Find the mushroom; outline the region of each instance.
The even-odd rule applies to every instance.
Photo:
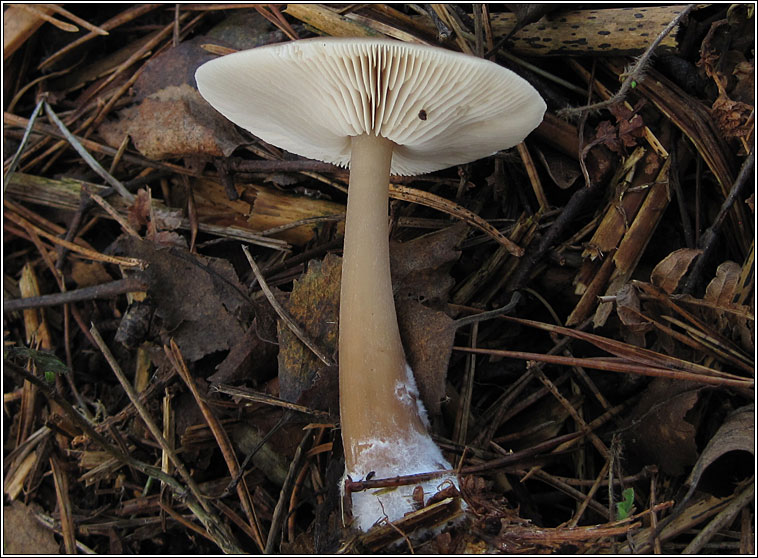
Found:
[[[411,370],[407,363],[397,323],[390,272],[388,214],[389,175],[418,175],[477,160],[519,143],[541,122],[546,106],[539,94],[520,76],[492,62],[439,48],[381,39],[317,38],[261,47],[224,56],[202,65],[195,74],[200,94],[225,117],[265,141],[296,154],[350,168],[350,174],[344,240],[339,329],[339,388],[342,437],[346,462],[345,479],[384,478],[451,469],[427,430],[429,425]],[[352,493],[352,512],[355,526],[364,531],[384,518],[393,521],[414,509],[412,493],[417,485]],[[457,486],[456,475],[449,473],[421,484],[427,498],[448,481]]]

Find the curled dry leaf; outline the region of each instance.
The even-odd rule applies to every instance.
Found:
[[[684,501],[688,500],[700,481],[705,470],[719,458],[730,452],[738,451],[750,453],[755,457],[755,408],[752,404],[737,409],[731,413],[708,443],[695,464],[685,484],[690,487]]]
[[[645,339],[644,334],[652,329],[652,325],[647,321],[640,317],[641,304],[637,291],[632,284],[627,283],[623,286],[619,290],[616,296],[616,311],[624,327],[622,333],[628,343],[643,347],[645,347]]]
[[[453,283],[448,271],[460,256],[459,244],[465,239],[468,229],[464,223],[459,224],[401,243],[392,243],[390,253],[394,292],[397,298],[415,298],[421,300],[446,300]]]
[[[452,319],[443,312],[428,307],[415,300],[406,299],[397,301],[397,313],[399,327],[409,365],[413,371],[420,395],[429,414],[433,416],[440,414],[440,404],[445,395],[445,380],[454,341],[455,332]]]
[[[259,382],[270,376],[269,372],[276,367],[277,349],[277,343],[276,314],[267,301],[259,301],[254,303],[254,309],[255,318],[241,339],[231,346],[229,353],[226,357],[217,367],[215,373],[207,378],[211,384],[234,384],[242,382]]]
[[[660,288],[669,294],[673,294],[678,287],[680,282],[697,256],[701,254],[701,250],[687,248],[683,248],[674,251],[667,256],[659,263],[655,267],[651,273],[650,281],[654,285]]]
[[[128,207],[128,223],[137,228],[148,225],[150,233],[154,233],[160,230],[166,230],[170,231],[178,229],[182,222],[181,210],[171,210],[164,208],[153,207],[151,216],[151,199],[146,189],[140,189],[137,193],[134,202]]]
[[[720,332],[730,339],[738,341],[747,354],[754,352],[754,320],[742,316],[752,316],[752,311],[748,307],[734,303],[739,294],[742,269],[738,264],[732,261],[727,261],[720,264],[713,279],[708,284],[703,300],[712,304],[709,308],[705,308],[701,311],[715,326]],[[737,309],[740,313],[734,313]]]
[[[581,175],[581,169],[576,161],[560,152],[549,148],[540,148],[536,145],[534,149],[541,162],[555,184],[560,188],[564,190],[570,188]]]
[[[100,262],[87,262],[79,260],[74,260],[71,265],[71,277],[79,288],[92,286],[113,281],[113,279],[107,271],[105,266]]]
[[[741,269],[739,265],[732,261],[727,261],[720,264],[713,279],[709,282],[703,299],[718,305],[725,306],[729,306],[733,303],[737,288],[739,284]]]

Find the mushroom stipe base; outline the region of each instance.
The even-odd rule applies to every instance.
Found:
[[[345,484],[348,479],[361,480],[371,477],[378,478],[389,478],[441,471],[449,471],[452,467],[427,431],[429,425],[426,411],[421,401],[411,368],[405,364],[405,379],[396,381],[393,396],[402,410],[415,416],[423,424],[421,429],[411,428],[401,431],[396,429],[383,437],[374,437],[364,434],[363,439],[353,440],[353,459],[347,459],[345,474],[340,485],[343,497]],[[365,532],[376,524],[386,521],[393,522],[420,507],[439,491],[451,486],[459,489],[457,477],[449,472],[440,476],[421,482],[393,487],[370,489],[351,493],[351,514],[354,519],[352,525]]]

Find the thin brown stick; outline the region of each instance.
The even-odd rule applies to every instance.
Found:
[[[541,183],[538,173],[530,153],[525,143],[526,142],[520,142],[516,147],[525,169],[536,198],[541,209],[545,211],[549,209],[550,206]]]
[[[626,76],[620,88],[611,98],[594,104],[581,107],[563,109],[558,113],[562,116],[569,117],[586,112],[606,108],[612,105],[623,101],[628,93],[636,84],[644,78],[644,73],[652,58],[654,51],[661,42],[679,23],[684,17],[688,15],[695,5],[690,4],[672,19],[670,23],[664,28],[630,69],[625,72]]]
[[[567,411],[575,421],[577,425],[584,435],[588,436],[591,442],[602,456],[606,459],[610,457],[608,449],[596,434],[592,431],[587,423],[579,414],[573,406],[560,392],[554,384],[545,374],[540,367],[533,367],[533,373],[543,384]]]
[[[519,351],[514,351],[490,349],[476,349],[454,345],[453,350],[527,360],[532,360],[554,364],[570,366],[580,366],[607,371],[627,373],[687,381],[724,387],[731,387],[752,390],[754,386],[754,380],[740,380],[710,376],[687,372],[641,365],[620,361],[616,359],[574,358]]]
[[[575,329],[507,316],[507,320],[536,328],[586,341],[607,352],[621,358],[640,364],[651,365],[655,367],[675,369],[712,376],[717,376],[732,379],[742,380],[742,377],[727,373],[681,359],[647,349],[630,345],[626,343]]]
[[[126,377],[97,329],[93,323],[90,331],[103,355],[137,411],[140,417],[147,427],[153,438],[168,455],[176,468],[200,503],[207,512],[210,508],[199,488],[178,456],[163,436],[161,430],[151,417],[149,412],[140,399],[139,394],[135,391],[130,382]]]
[[[228,436],[223,427],[211,408],[202,398],[181,354],[180,349],[172,337],[169,346],[164,346],[164,351],[172,365],[192,394],[221,451],[232,478],[237,478],[240,473],[240,467]],[[260,531],[260,527],[245,478],[243,476],[236,486],[237,493],[244,511],[255,536],[254,540],[262,552],[265,546]]]
[[[268,286],[259,268],[252,257],[247,247],[243,245],[242,249],[246,256],[249,264],[264,294],[271,305],[279,316],[298,339],[305,344],[326,366],[335,366],[334,360],[330,358],[306,335],[289,314],[276,299],[273,293]]]
[[[697,554],[712,537],[716,535],[718,531],[729,525],[740,510],[749,504],[754,499],[755,485],[753,479],[747,485],[738,489],[729,505],[704,527],[682,552],[683,555],[693,554]]]
[[[405,186],[390,183],[390,198],[412,202],[441,211],[460,219],[491,237],[505,248],[511,254],[518,257],[524,255],[524,250],[514,242],[478,215],[460,205],[434,194]]]
[[[69,491],[69,486],[68,475],[58,456],[52,455],[49,460],[53,475],[56,495],[58,504],[58,508],[66,553],[71,554],[76,554],[76,546],[75,531],[72,514],[72,509]]]
[[[161,4],[138,4],[113,17],[98,27],[104,31],[109,31],[141,16],[163,5]],[[99,33],[93,31],[70,43],[45,59],[38,65],[37,69],[42,69],[56,61],[67,53],[79,46],[99,36]]]
[[[265,549],[265,554],[270,554],[274,552],[278,540],[280,536],[285,517],[287,513],[290,491],[292,490],[300,465],[305,453],[305,448],[310,442],[312,438],[312,432],[306,431],[297,448],[289,467],[286,479],[281,489],[278,501],[275,507],[270,528],[267,539]]]
[[[11,312],[31,308],[49,307],[95,299],[110,298],[122,294],[147,290],[148,284],[135,276],[129,278],[64,292],[25,298],[7,300],[3,300],[3,312]]]
[[[525,481],[527,476],[534,475],[537,479],[550,485],[571,497],[580,503],[580,508],[583,512],[582,506],[589,507],[602,516],[607,518],[607,511],[602,505],[592,498],[592,494],[586,494],[564,483],[552,475],[540,469],[531,469],[526,476],[521,478],[521,482]],[[575,527],[575,525],[568,524],[571,527]]]
[[[70,23],[59,20],[46,13],[53,10],[47,5],[41,5],[39,8],[32,4],[13,4],[18,8],[28,12],[64,31],[69,32],[78,32],[79,30],[76,26]]]
[[[602,482],[607,473],[610,466],[610,460],[606,460],[604,465],[591,487],[587,494],[569,523],[569,527],[576,527],[579,521],[592,500],[595,494],[602,484]],[[608,517],[609,521],[614,518]]]
[[[164,512],[184,527],[196,533],[213,542],[213,538],[208,535],[208,533],[187,519],[182,516],[172,508],[158,499],[158,504],[163,512]]]
[[[107,31],[81,18],[70,12],[61,6],[54,4],[46,4],[44,5],[52,11],[67,18],[73,22],[98,35],[108,35]]]
[[[176,453],[162,435],[161,430],[153,420],[129,381],[126,377],[93,323],[90,331],[100,350],[128,396],[135,409],[155,440],[159,445],[169,456],[173,464],[194,497],[194,502],[188,500],[188,504],[197,517],[204,525],[208,533],[219,547],[227,552],[240,553],[242,552],[234,538],[225,526],[211,510],[207,498],[202,492]],[[161,470],[157,469],[159,475],[152,474],[160,480],[171,486],[176,486],[174,479],[164,474]]]
[[[322,411],[293,403],[278,398],[264,393],[252,391],[248,388],[219,384],[210,386],[212,390],[239,398],[264,404],[283,408],[298,412],[328,419],[330,416],[328,412]]]
[[[124,231],[131,236],[135,238],[141,238],[137,232],[121,214],[119,214],[117,210],[103,198],[89,189],[85,184],[82,184],[82,191],[88,195],[92,200],[110,215],[113,219],[117,221]]]
[[[129,258],[110,256],[102,254],[73,242],[66,241],[55,236],[35,226],[19,216],[9,212],[4,213],[5,218],[19,225],[28,230],[31,229],[39,235],[44,237],[56,244],[68,248],[70,251],[75,252],[91,260],[120,265],[127,267],[143,267],[145,263],[140,260],[133,258]]]

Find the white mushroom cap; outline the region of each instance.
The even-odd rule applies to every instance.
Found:
[[[470,162],[518,144],[541,122],[546,108],[544,101],[529,83],[509,70],[489,61],[439,48],[405,43],[392,40],[353,38],[318,38],[272,45],[239,52],[210,61],[198,68],[196,78],[199,91],[208,102],[229,120],[269,143],[302,156],[343,166],[349,166],[351,151],[350,137],[365,134],[381,135],[398,145],[393,153],[391,172],[397,175],[416,175]]]

